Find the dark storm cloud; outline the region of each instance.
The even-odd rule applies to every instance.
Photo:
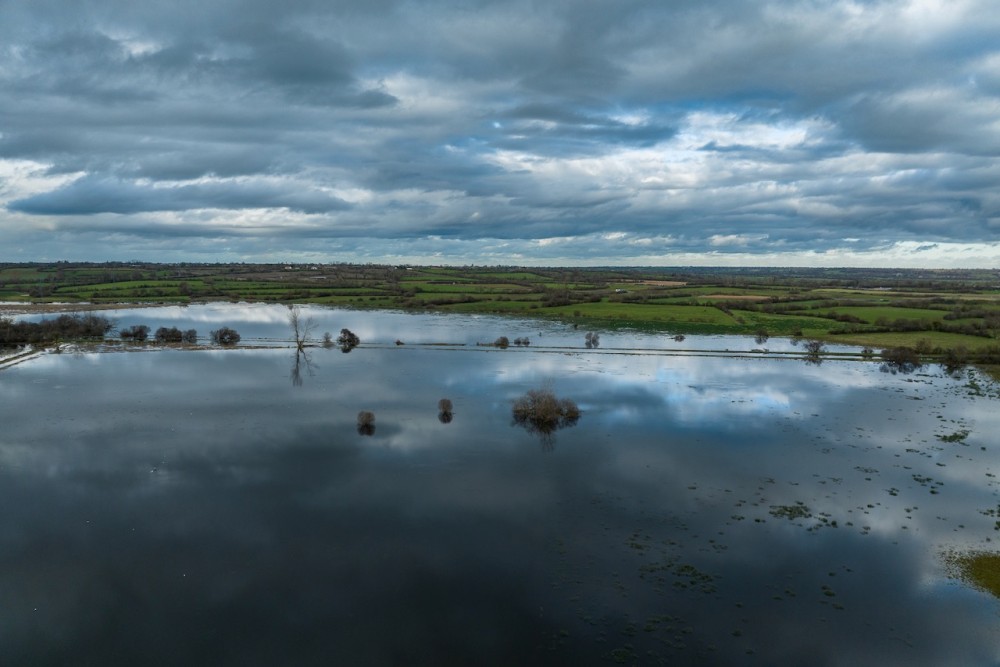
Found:
[[[305,213],[323,213],[350,208],[344,201],[326,193],[260,182],[214,183],[168,187],[154,187],[115,180],[84,177],[61,189],[13,202],[8,207],[13,211],[41,215],[89,215],[99,213],[125,214],[156,211],[182,211],[207,208],[220,209],[282,208]]]
[[[191,230],[190,252],[202,252],[196,238],[233,237],[249,254],[268,244],[251,242],[250,231],[314,240],[332,252],[358,252],[354,239],[367,235],[371,252],[395,253],[405,238],[442,260],[475,261],[509,249],[521,261],[588,259],[601,253],[619,263],[682,252],[787,254],[789,264],[805,261],[803,253],[836,249],[877,253],[897,242],[939,246],[929,253],[947,253],[952,244],[981,244],[984,257],[996,257],[1000,212],[995,159],[1000,151],[1000,21],[987,0],[941,3],[907,0],[807,4],[790,0],[694,2],[555,0],[547,2],[296,2],[291,8],[262,0],[79,3],[62,0],[5,2],[0,29],[0,234],[7,247],[53,253],[37,229],[80,230],[78,255],[100,259],[108,244],[93,243],[94,234],[126,234],[139,256],[146,238],[151,259],[157,259],[162,228]]]

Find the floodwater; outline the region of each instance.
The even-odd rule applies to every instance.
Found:
[[[950,551],[999,550],[1000,413],[994,386],[973,370],[951,379],[934,367],[895,376],[870,363],[677,354],[675,350],[755,349],[752,339],[687,337],[684,342],[637,332],[601,332],[601,348],[583,349],[583,333],[563,324],[494,318],[307,309],[321,332],[351,328],[363,341],[353,352],[310,347],[306,358],[289,347],[49,354],[0,370],[0,663],[5,665],[658,664],[681,665],[992,665],[1000,661],[1000,601],[951,577],[943,556]],[[117,312],[121,326],[234,327],[254,342],[288,340],[284,308],[271,306],[221,305]],[[583,413],[577,424],[542,437],[512,423],[511,404],[523,393],[540,387],[575,401]],[[501,350],[474,345],[501,336],[530,336],[533,346]],[[360,435],[355,420],[361,409],[375,413],[375,432]],[[450,423],[437,415],[441,397],[455,405]]]

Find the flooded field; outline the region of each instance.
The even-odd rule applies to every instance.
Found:
[[[767,356],[751,338],[689,336],[685,341],[636,332],[601,332],[598,348],[584,348],[584,333],[564,324],[499,318],[304,309],[317,322],[315,336],[349,327],[363,344],[349,353],[316,347],[298,355],[291,346],[285,307],[228,305],[118,311],[119,325],[196,327],[202,336],[224,324],[243,333],[242,347],[114,353],[118,349],[42,355],[0,370],[0,647],[3,664],[346,664],[991,665],[1000,660],[1000,600],[958,579],[950,566],[956,555],[1000,551],[1000,413],[995,385],[972,369],[951,378],[934,366],[908,374],[882,373],[878,364],[839,360],[805,363],[790,340],[769,340]],[[547,434],[524,428],[511,418],[515,399],[542,388],[579,405],[579,421]],[[475,345],[502,336],[531,338],[531,345],[499,349]],[[358,429],[359,411],[375,416],[372,429]],[[438,409],[443,397],[453,404],[449,420]]]

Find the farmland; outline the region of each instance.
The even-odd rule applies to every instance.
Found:
[[[559,319],[594,328],[635,328],[680,334],[719,333],[800,337],[871,346],[909,346],[927,353],[954,349],[986,352],[995,349],[1000,328],[1000,279],[994,270],[959,270],[708,268],[562,268],[410,266],[336,264],[223,264],[61,263],[0,264],[0,298],[12,311],[22,304],[62,304],[51,309],[124,304],[185,304],[214,301],[242,301],[322,304],[341,307],[450,312],[515,314]]]

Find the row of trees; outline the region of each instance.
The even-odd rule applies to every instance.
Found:
[[[159,327],[154,334],[154,340],[159,344],[178,343],[196,344],[198,340],[198,335],[195,329],[182,331],[176,327]],[[221,345],[234,345],[240,341],[240,334],[235,330],[228,327],[224,327],[210,332],[210,337],[213,343]],[[147,325],[140,324],[128,327],[119,331],[119,337],[123,340],[139,342],[148,341],[150,329]]]
[[[12,347],[29,344],[34,345],[53,343],[65,340],[103,339],[105,335],[113,329],[113,323],[105,317],[92,314],[64,314],[55,318],[42,320],[38,322],[15,321],[10,318],[0,318],[0,347]]]
[[[114,329],[114,323],[106,317],[92,314],[64,314],[51,319],[44,319],[38,322],[16,321],[9,318],[0,318],[0,347],[10,347],[29,344],[33,345],[50,344],[71,340],[79,341],[102,340]],[[194,328],[183,331],[175,327],[159,327],[152,336],[157,343],[197,343],[198,335]],[[126,341],[144,342],[150,339],[150,327],[141,323],[118,330],[119,339]],[[223,327],[210,333],[211,342],[221,345],[234,345],[240,341],[239,333],[228,327]]]

